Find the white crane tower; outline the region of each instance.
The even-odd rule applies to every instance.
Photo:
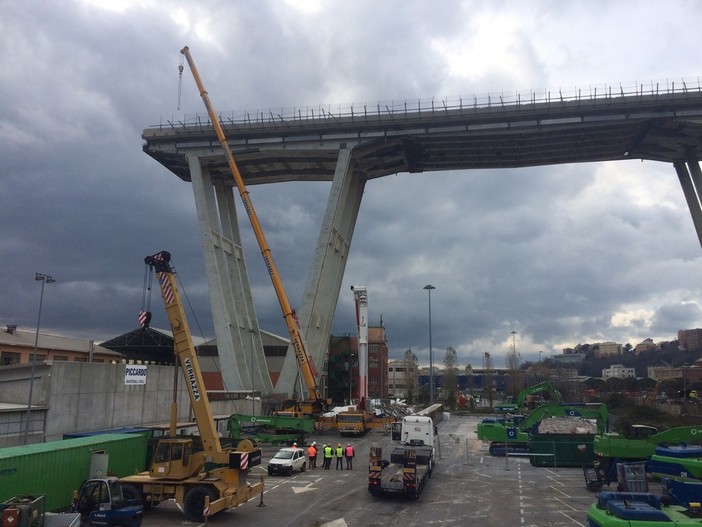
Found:
[[[362,286],[351,286],[354,296],[356,308],[356,314],[358,333],[358,354],[359,374],[358,391],[359,409],[366,410],[368,395],[368,300],[366,287]]]

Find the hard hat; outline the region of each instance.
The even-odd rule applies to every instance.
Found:
[[[312,445],[316,445],[316,441],[313,441]]]
[[[295,442],[294,441],[293,446],[297,446],[297,443]]]

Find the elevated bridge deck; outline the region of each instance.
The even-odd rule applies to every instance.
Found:
[[[247,113],[228,116],[220,114],[220,121],[246,183],[253,184],[299,180],[314,181],[331,181],[335,170],[339,146],[355,147],[355,167],[368,179],[404,172],[523,167],[569,163],[637,159],[671,162],[687,159],[690,152],[699,159],[702,154],[702,88],[680,83],[663,89],[641,87],[632,92],[620,91],[583,96],[578,92],[567,97],[549,95],[539,99],[532,95],[526,102],[520,97],[490,99],[470,102],[459,101],[392,106],[350,107],[333,113],[323,108],[295,112],[259,114],[252,121]],[[200,157],[215,178],[232,179],[213,128],[206,118],[196,116],[187,121],[171,122],[143,130],[144,151],[184,180],[190,181],[190,171],[183,152],[190,149],[211,149],[211,154]]]

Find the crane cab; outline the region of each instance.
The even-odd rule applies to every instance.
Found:
[[[154,452],[150,470],[151,477],[156,478],[183,479],[192,475],[192,469],[190,465],[193,449],[193,440],[189,438],[162,438],[158,443]]]

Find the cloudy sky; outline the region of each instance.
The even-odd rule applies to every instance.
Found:
[[[186,66],[179,92],[180,49],[188,44],[216,110],[225,111],[424,99],[578,88],[682,80],[698,83],[702,65],[697,28],[702,27],[702,3],[692,0],[606,2],[355,0],[204,1],[152,0],[1,1],[0,27],[0,323],[35,330],[41,289],[34,272],[52,275],[57,281],[45,287],[41,331],[101,341],[135,329],[142,296],[143,256],[169,249],[198,322],[190,319],[194,334],[214,337],[191,187],[142,152],[142,130],[154,124],[205,110]],[[438,362],[449,345],[457,351],[460,364],[480,365],[484,352],[490,352],[499,368],[512,345],[512,331],[522,360],[537,360],[582,342],[615,341],[634,345],[644,339],[674,340],[678,329],[702,327],[702,254],[673,166],[650,162],[633,161],[506,170],[400,174],[367,183],[334,322],[335,334],[355,332],[351,284],[368,286],[370,323],[384,322],[393,359],[411,348],[424,364],[428,361],[428,294],[422,287],[432,283],[432,345]],[[329,183],[292,183],[249,188],[292,304],[300,300],[329,189]],[[260,326],[283,336],[287,332],[247,220],[241,222]],[[154,304],[154,327],[168,327],[159,302]]]

